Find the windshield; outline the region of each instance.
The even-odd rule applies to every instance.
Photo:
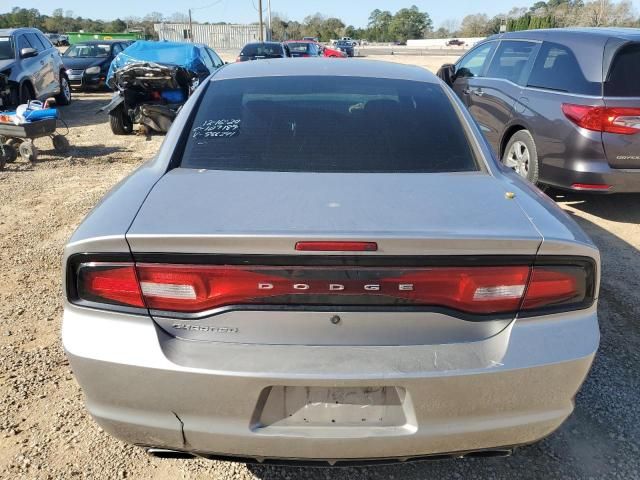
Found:
[[[5,60],[14,59],[14,51],[13,42],[11,38],[12,37],[4,36],[0,38],[0,60]]]
[[[292,76],[233,79],[211,82],[198,109],[181,162],[182,167],[224,170],[294,171],[311,172],[446,172],[477,171],[478,167],[461,123],[451,103],[440,85],[413,81],[360,77],[340,77],[339,81],[330,76]]]
[[[77,44],[70,47],[62,56],[75,58],[86,57],[97,58],[108,57],[110,53],[110,44]]]

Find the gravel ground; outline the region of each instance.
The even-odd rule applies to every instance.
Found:
[[[83,478],[186,479],[214,478],[219,479],[347,479],[514,478],[640,478],[640,416],[639,395],[640,309],[638,302],[640,259],[640,195],[614,196],[557,196],[559,203],[574,216],[601,248],[604,266],[600,312],[602,343],[595,365],[577,399],[576,411],[569,421],[553,435],[534,446],[523,448],[510,458],[448,460],[381,467],[329,469],[263,467],[223,462],[164,460],[148,457],[139,449],[119,442],[102,431],[84,411],[81,393],[59,343],[61,315],[61,254],[63,245],[77,224],[109,188],[156,152],[163,137],[113,137],[104,116],[93,114],[109,97],[105,94],[81,94],[62,112],[70,124],[69,139],[73,147],[65,157],[54,154],[48,139],[37,140],[41,151],[40,161],[32,165],[19,161],[0,172],[0,438],[0,478],[49,479]],[[416,56],[406,60],[394,55],[393,60],[414,63]],[[431,69],[439,66],[441,59],[432,59]]]

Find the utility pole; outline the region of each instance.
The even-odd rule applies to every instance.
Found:
[[[193,43],[194,39],[193,41],[192,24],[192,14],[191,9],[188,10],[189,16],[189,37],[191,42]]]
[[[264,42],[263,21],[262,0],[259,0],[258,4],[259,16],[259,30],[260,28],[259,37],[261,42]]]
[[[271,0],[268,0],[267,3],[268,23],[268,41],[272,41],[272,26],[271,5]]]

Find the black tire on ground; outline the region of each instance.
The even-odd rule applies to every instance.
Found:
[[[71,100],[71,88],[68,79],[65,74],[60,73],[60,93],[55,96],[56,106],[65,106],[70,104]]]
[[[518,174],[531,182],[539,186],[539,165],[536,145],[531,133],[527,130],[519,130],[510,138],[505,148],[502,158],[502,163],[506,166],[515,170]]]
[[[30,162],[36,162],[38,155],[38,150],[33,143],[29,142],[23,142],[19,148],[20,155],[23,160]]]
[[[0,155],[5,163],[13,163],[17,159],[18,153],[17,149],[11,144],[7,142],[7,143],[0,145]]]
[[[19,100],[19,104],[25,104],[34,99],[34,95],[32,90],[29,84],[25,83],[23,83],[20,88]]]
[[[65,136],[56,134],[52,136],[52,143],[54,148],[57,153],[63,154],[67,153],[70,147],[69,141]]]
[[[133,129],[133,124],[131,120],[126,113],[124,107],[120,105],[109,113],[110,121],[110,125],[113,133],[117,135],[126,135],[131,133]]]

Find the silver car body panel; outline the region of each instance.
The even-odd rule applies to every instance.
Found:
[[[161,315],[125,314],[73,305],[65,298],[62,340],[93,417],[110,433],[133,444],[202,453],[247,457],[327,460],[397,458],[477,450],[530,443],[550,434],[571,414],[575,395],[588,372],[598,346],[597,302],[582,310],[524,318],[496,318],[478,323],[443,312],[359,311],[345,308],[215,312],[198,319]],[[320,239],[376,241],[378,252],[353,252],[361,256],[449,257],[462,255],[585,256],[599,264],[599,252],[574,221],[540,192],[497,163],[469,114],[452,92],[443,86],[457,110],[483,166],[476,174],[336,174],[242,172],[171,169],[173,151],[204,88],[197,89],[178,116],[157,156],[116,187],[86,218],[65,248],[64,263],[74,254],[117,252],[139,257],[150,254],[287,255],[295,265],[296,257],[326,254],[294,250],[295,241]],[[336,62],[310,59],[302,69],[296,60],[250,62],[221,68],[210,81],[260,75],[365,75],[433,82],[439,81],[422,69],[373,62]],[[361,409],[363,417],[354,422],[354,405]],[[329,322],[332,315],[340,315],[341,324]]]

